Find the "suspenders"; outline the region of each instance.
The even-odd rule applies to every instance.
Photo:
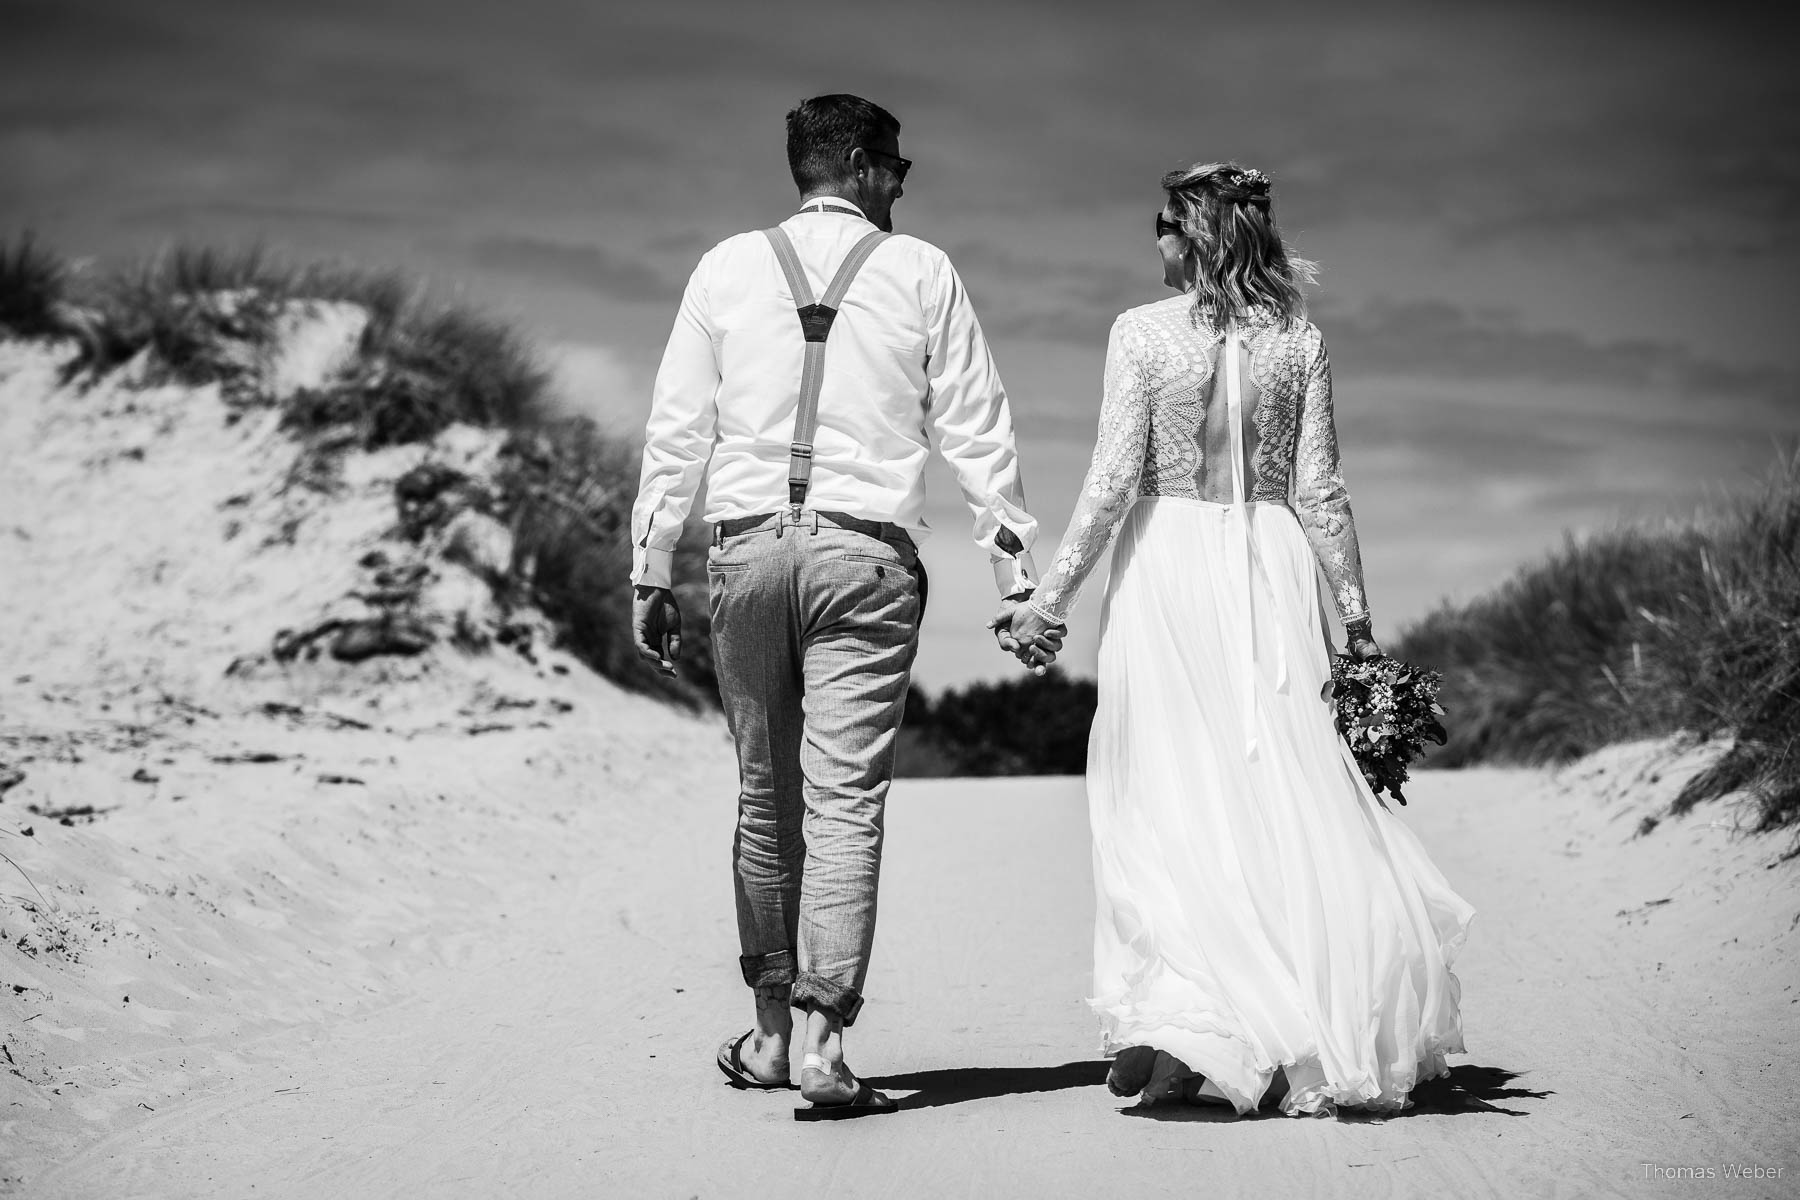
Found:
[[[812,474],[813,440],[816,432],[827,337],[849,285],[875,248],[890,235],[881,231],[871,231],[852,248],[822,297],[816,303],[793,244],[785,232],[778,227],[764,230],[788,281],[805,341],[805,355],[795,427],[790,448],[789,487],[789,507],[797,514],[805,502]]]

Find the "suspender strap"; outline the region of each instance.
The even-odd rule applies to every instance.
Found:
[[[764,231],[788,281],[805,341],[805,356],[795,426],[790,449],[789,504],[796,510],[804,504],[810,484],[819,399],[822,391],[826,340],[843,299],[853,279],[875,248],[890,235],[879,230],[871,231],[854,246],[841,265],[822,298],[816,303],[795,249],[786,232],[778,227]]]
[[[803,308],[812,304],[813,296],[792,242],[783,230],[777,227],[763,231],[769,242],[786,276],[796,307]]]
[[[872,230],[851,249],[820,302],[822,306],[835,311],[842,301],[853,279],[877,246],[890,235],[879,230]]]

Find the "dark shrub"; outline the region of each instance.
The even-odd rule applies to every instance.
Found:
[[[0,331],[19,337],[53,336],[63,331],[56,312],[64,299],[67,283],[67,270],[62,260],[38,242],[32,233],[26,232],[15,241],[0,243]]]

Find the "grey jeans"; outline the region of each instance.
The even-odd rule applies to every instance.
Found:
[[[717,529],[709,559],[713,654],[727,721],[736,745],[741,780],[733,862],[743,977],[751,987],[791,985],[794,1007],[821,1009],[852,1025],[861,1007],[874,929],[886,799],[917,640],[922,600],[916,548],[903,529],[864,521],[842,529],[805,511],[797,523],[785,512],[726,524]]]

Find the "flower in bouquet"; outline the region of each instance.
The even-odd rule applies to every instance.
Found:
[[[1379,796],[1384,790],[1404,806],[1401,786],[1408,780],[1410,764],[1422,755],[1426,742],[1443,745],[1448,734],[1439,719],[1445,714],[1437,699],[1442,676],[1383,655],[1360,660],[1340,655],[1333,660],[1332,677],[1324,688],[1324,697],[1334,705],[1335,723],[1372,790]]]

